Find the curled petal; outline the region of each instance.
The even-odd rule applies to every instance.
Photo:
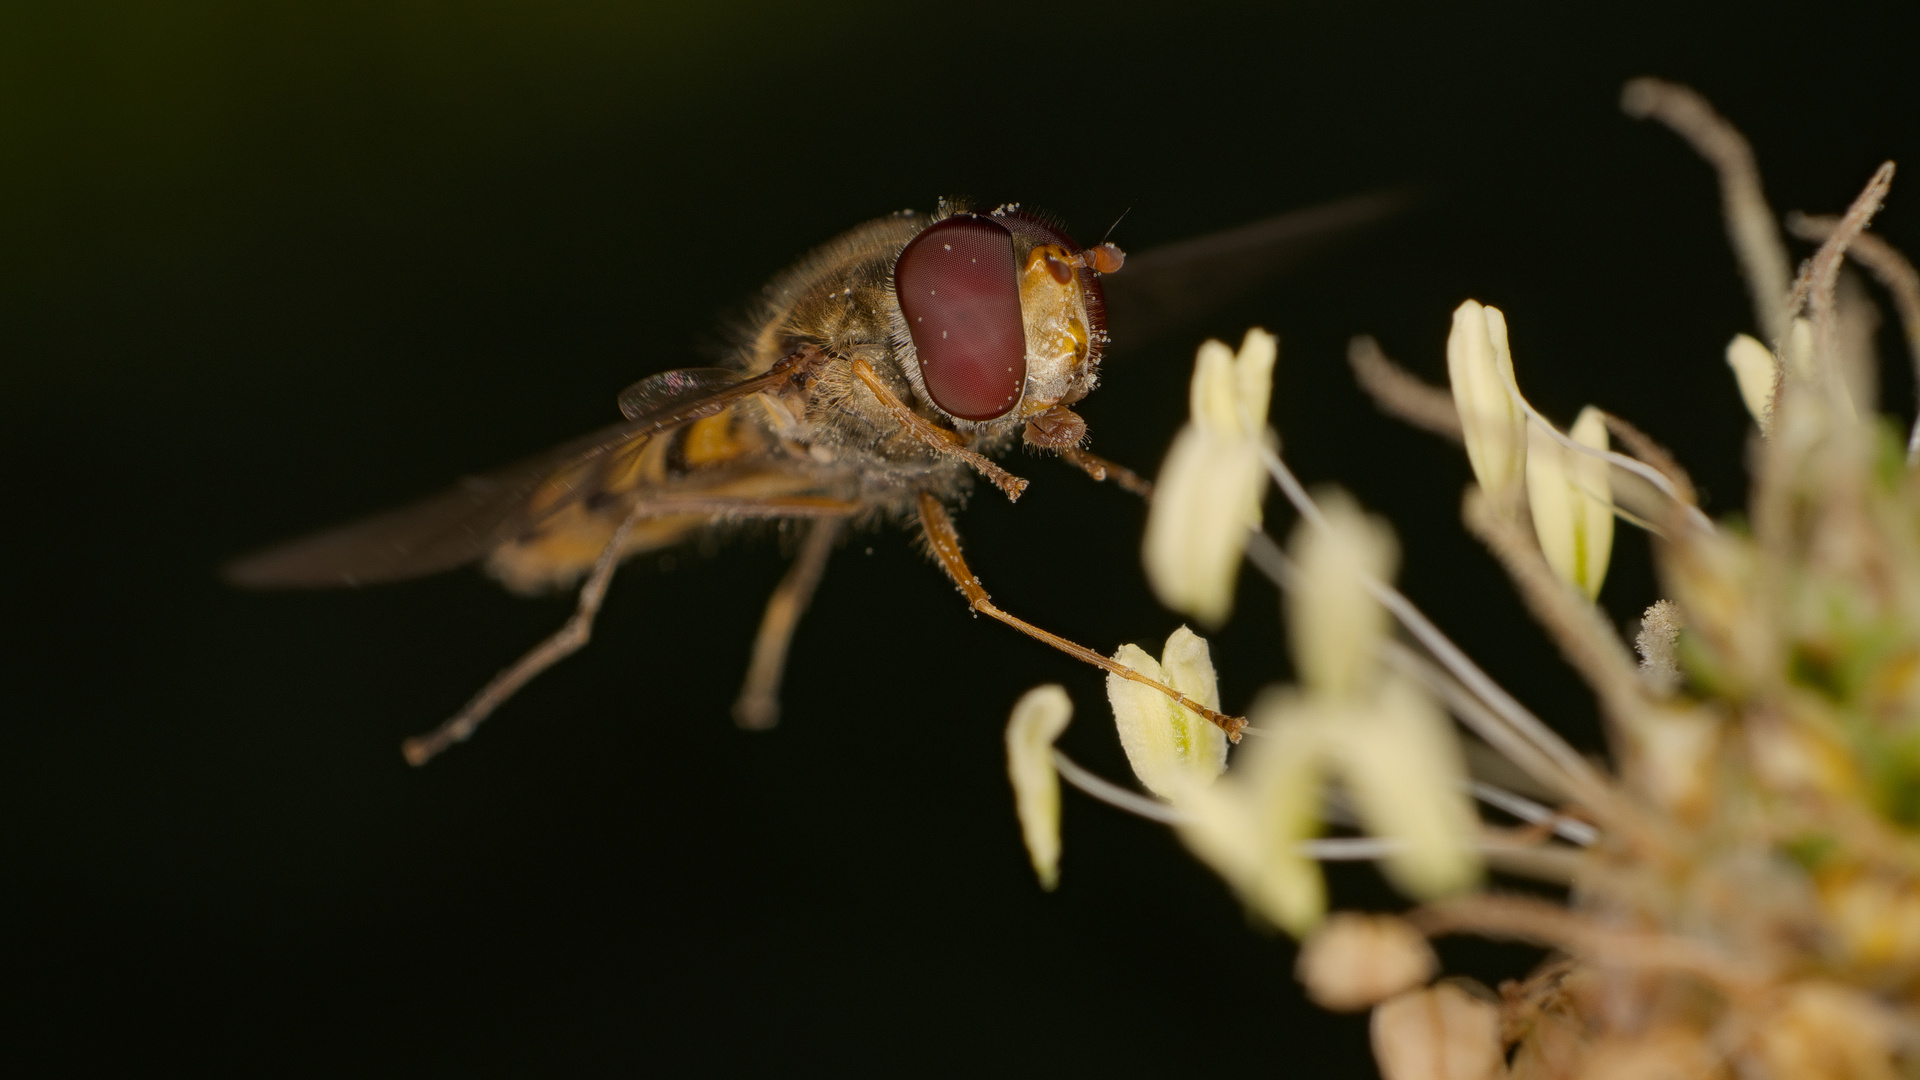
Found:
[[[1121,742],[1137,777],[1147,789],[1177,803],[1194,787],[1209,784],[1226,768],[1227,739],[1223,731],[1196,713],[1172,702],[1158,690],[1109,674],[1107,688]],[[1219,708],[1217,685],[1206,642],[1182,626],[1168,640],[1162,664],[1134,644],[1122,645],[1113,659],[1151,678],[1161,681],[1209,708]]]
[[[1608,567],[1613,534],[1613,514],[1607,461],[1580,453],[1561,444],[1537,422],[1529,426],[1529,445],[1526,463],[1529,501],[1537,537],[1547,561],[1557,574],[1593,600],[1598,595]],[[1607,431],[1599,410],[1589,407],[1582,412],[1569,434],[1575,442],[1603,451],[1608,449]]]
[[[1419,687],[1398,677],[1386,680],[1373,700],[1346,706],[1341,722],[1335,727],[1339,774],[1369,834],[1399,841],[1383,865],[1389,877],[1406,892],[1423,899],[1460,891],[1477,883],[1482,869],[1475,844],[1477,821],[1468,798],[1463,753],[1447,716]]]
[[[1062,686],[1046,685],[1030,690],[1016,703],[1005,732],[1009,775],[1015,795],[1017,814],[1031,862],[1044,890],[1051,891],[1057,886],[1060,851],[1060,789],[1052,754],[1053,745],[1068,724],[1072,713],[1072,704]]]
[[[1331,528],[1324,531],[1303,520],[1295,529],[1288,545],[1300,571],[1298,586],[1290,593],[1287,609],[1289,640],[1301,681],[1314,693],[1343,698],[1364,692],[1375,669],[1375,649],[1388,628],[1388,615],[1368,591],[1361,575],[1384,581],[1392,577],[1399,553],[1391,529],[1382,520],[1368,516],[1347,493],[1335,490],[1315,496]]]
[[[1734,373],[1742,401],[1764,434],[1770,430],[1772,404],[1780,372],[1780,365],[1771,352],[1760,342],[1747,334],[1738,334],[1730,341],[1726,350],[1726,361]]]
[[[1497,499],[1516,494],[1523,479],[1526,438],[1524,413],[1508,394],[1508,383],[1512,381],[1512,363],[1503,313],[1469,300],[1456,309],[1447,347],[1449,380],[1462,425],[1467,454],[1480,486]]]

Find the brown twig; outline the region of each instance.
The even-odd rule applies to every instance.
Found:
[[[1528,897],[1482,894],[1435,902],[1407,914],[1408,921],[1430,937],[1464,932],[1495,939],[1521,940],[1559,949],[1605,966],[1690,974],[1735,993],[1751,993],[1763,989],[1770,980],[1766,971],[1691,940],[1659,933],[1609,927],[1559,905]]]
[[[1908,459],[1911,465],[1920,454],[1920,271],[1897,249],[1873,232],[1860,232],[1847,248],[1847,256],[1865,267],[1889,293],[1899,314],[1915,374],[1916,420],[1909,438]],[[1786,228],[1801,239],[1819,242],[1827,240],[1839,226],[1841,219],[1832,215],[1812,216],[1795,212],[1787,214]]]
[[[1452,394],[1448,389],[1428,384],[1387,357],[1374,338],[1362,334],[1351,339],[1348,348],[1348,359],[1359,385],[1371,396],[1382,411],[1411,425],[1458,442],[1463,440],[1462,427]]]
[[[1654,78],[1635,78],[1624,85],[1620,106],[1630,117],[1657,119],[1684,139],[1714,167],[1719,178],[1725,224],[1740,270],[1749,288],[1758,324],[1765,339],[1779,349],[1785,340],[1792,316],[1782,300],[1788,292],[1790,260],[1764,195],[1751,145],[1732,124],[1718,114],[1704,98],[1687,86]]]
[[[1463,517],[1470,531],[1485,543],[1507,571],[1535,619],[1545,627],[1571,665],[1584,677],[1613,715],[1623,718],[1644,703],[1645,688],[1638,675],[1636,661],[1596,608],[1553,572],[1531,534],[1515,519],[1499,512],[1479,488],[1471,488],[1464,502]]]
[[[1804,295],[1799,284],[1788,300],[1790,316],[1797,314],[1803,301],[1813,316],[1816,350],[1830,391],[1840,400],[1844,390],[1839,384],[1840,374],[1837,358],[1838,330],[1835,293],[1843,257],[1849,246],[1864,230],[1881,207],[1895,171],[1895,164],[1889,160],[1880,166],[1846,212],[1833,227],[1803,274]]]

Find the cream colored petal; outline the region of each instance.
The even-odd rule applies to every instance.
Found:
[[[1290,644],[1300,679],[1314,693],[1339,697],[1362,693],[1376,668],[1374,653],[1388,626],[1388,616],[1362,583],[1362,573],[1382,581],[1392,578],[1399,553],[1391,529],[1381,520],[1367,515],[1352,497],[1336,489],[1315,496],[1332,530],[1322,530],[1305,521],[1296,525],[1288,545],[1299,570],[1299,581],[1289,595],[1286,609]]]
[[[1464,759],[1456,734],[1445,713],[1420,688],[1396,676],[1385,680],[1373,701],[1347,706],[1347,716],[1334,730],[1340,777],[1368,834],[1400,842],[1383,865],[1390,879],[1409,894],[1423,899],[1459,891],[1478,883],[1482,865],[1475,845],[1477,820],[1466,794]]]
[[[1256,435],[1266,427],[1272,393],[1272,379],[1278,351],[1277,337],[1259,328],[1248,330],[1235,359],[1235,378],[1237,398],[1240,404],[1241,430],[1243,434]]]
[[[1192,784],[1178,802],[1189,817],[1180,830],[1189,847],[1223,877],[1253,912],[1297,937],[1311,931],[1325,914],[1326,889],[1319,865],[1303,853],[1302,843],[1320,833],[1320,805],[1325,763],[1325,726],[1308,702],[1291,692],[1268,692],[1255,706],[1252,718],[1263,734],[1248,743],[1245,762],[1230,777],[1207,788]]]
[[[1221,435],[1233,436],[1242,433],[1237,402],[1238,392],[1233,353],[1222,341],[1208,340],[1199,348],[1190,387],[1190,421],[1193,425]]]
[[[1505,1075],[1498,1008],[1452,984],[1444,983],[1434,988],[1410,991],[1375,1008],[1370,1023],[1372,1048],[1383,1080],[1497,1080]]]
[[[1803,317],[1793,319],[1785,348],[1786,370],[1799,379],[1810,380],[1816,378],[1813,326],[1811,320]]]
[[[1180,431],[1156,480],[1143,542],[1143,563],[1151,586],[1162,603],[1210,628],[1222,625],[1231,613],[1233,593],[1249,532],[1261,524],[1260,504],[1267,482],[1259,441],[1223,435],[1195,423]]]
[[[1043,889],[1051,892],[1057,884],[1060,853],[1060,787],[1052,757],[1053,745],[1070,721],[1073,706],[1062,686],[1044,685],[1028,692],[1016,703],[1005,732],[1009,775],[1015,795],[1017,816],[1031,861]]]
[[[1216,711],[1221,709],[1216,672],[1212,664],[1207,641],[1182,625],[1169,637],[1163,650],[1161,665],[1167,684],[1196,702]],[[1224,730],[1190,710],[1176,707],[1170,711],[1191,747],[1190,761],[1196,771],[1210,779],[1225,771],[1229,744]]]
[[[1121,742],[1137,777],[1149,791],[1178,803],[1191,787],[1209,785],[1225,768],[1227,743],[1223,732],[1196,713],[1177,705],[1156,689],[1110,674],[1106,684]],[[1113,659],[1151,678],[1168,684],[1210,708],[1218,708],[1218,695],[1205,641],[1182,627],[1167,643],[1171,667],[1161,664],[1136,645],[1122,645]]]
[[[1559,576],[1583,592],[1590,599],[1596,598],[1607,573],[1613,536],[1613,518],[1607,461],[1566,448],[1537,422],[1529,425],[1529,447],[1526,462],[1529,501],[1537,537],[1549,564]],[[1583,410],[1569,435],[1576,442],[1602,451],[1608,448],[1607,430],[1599,410],[1589,407]]]
[[[1208,340],[1199,350],[1190,388],[1191,423],[1222,435],[1255,436],[1265,427],[1271,396],[1273,370],[1277,357],[1277,338],[1256,327],[1248,331],[1237,354],[1217,340]]]
[[[1755,338],[1745,334],[1738,334],[1730,341],[1726,350],[1726,361],[1734,373],[1742,400],[1764,435],[1770,431],[1772,403],[1780,373],[1780,365],[1769,349]]]
[[[1423,934],[1401,917],[1336,913],[1302,945],[1296,965],[1296,976],[1306,988],[1310,998],[1323,1007],[1334,1011],[1359,1011],[1427,982],[1438,969],[1438,960]]]
[[[1456,309],[1447,346],[1449,381],[1462,424],[1467,453],[1480,486],[1493,496],[1505,497],[1517,492],[1523,477],[1525,446],[1525,416],[1506,389],[1513,370],[1502,313],[1469,300]]]

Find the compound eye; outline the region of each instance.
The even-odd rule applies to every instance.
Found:
[[[1005,415],[1020,402],[1026,379],[1026,344],[1012,234],[994,220],[961,214],[934,223],[912,240],[898,257],[894,272],[895,292],[914,345],[926,391],[935,404],[950,415],[970,421],[986,421]]]

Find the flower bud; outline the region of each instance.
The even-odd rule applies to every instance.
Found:
[[[1068,724],[1072,711],[1071,702],[1062,686],[1046,685],[1030,690],[1016,703],[1005,732],[1009,775],[1014,791],[1017,815],[1031,861],[1043,889],[1051,892],[1057,884],[1060,849],[1060,792],[1058,778],[1052,755],[1053,744]]]
[[[1447,346],[1449,381],[1462,425],[1468,457],[1480,486],[1498,500],[1516,495],[1523,480],[1526,440],[1524,411],[1510,397],[1508,386],[1514,376],[1504,317],[1499,310],[1468,300],[1456,309]]]
[[[1529,444],[1526,462],[1529,502],[1537,537],[1548,563],[1559,576],[1593,600],[1598,595],[1609,564],[1614,525],[1608,464],[1603,458],[1582,454],[1561,444],[1538,423],[1529,425]],[[1589,407],[1583,410],[1569,434],[1575,442],[1603,451],[1609,447],[1606,428],[1599,410]]]
[[[1383,1080],[1497,1080],[1505,1075],[1498,1008],[1449,982],[1428,989],[1414,990],[1386,1002],[1373,1011],[1370,1028],[1374,1055]]]
[[[1375,916],[1338,912],[1304,942],[1296,964],[1296,974],[1315,1003],[1332,1011],[1358,1011],[1426,983],[1438,969],[1438,960],[1424,936],[1405,920],[1394,916]]]
[[[1226,767],[1227,737],[1220,728],[1151,687],[1111,674],[1107,678],[1107,690],[1122,745],[1138,778],[1151,792],[1175,802],[1192,787],[1211,783]],[[1183,626],[1168,639],[1160,662],[1134,644],[1122,645],[1113,659],[1146,676],[1166,684],[1201,705],[1217,710],[1220,704],[1217,683],[1206,641]]]

